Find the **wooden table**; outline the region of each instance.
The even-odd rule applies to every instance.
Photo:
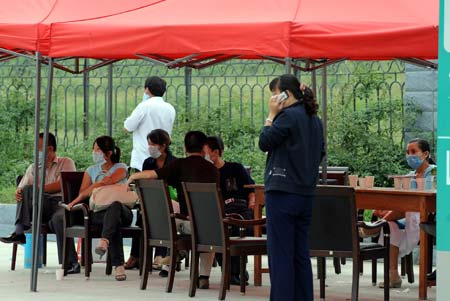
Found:
[[[420,222],[427,222],[429,213],[436,211],[436,191],[398,190],[391,188],[379,188],[365,189],[355,188],[356,205],[358,209],[375,209],[420,212]],[[429,237],[424,231],[420,231],[420,252],[419,285],[419,300],[427,300],[427,281],[426,277],[427,271],[429,254],[428,245]],[[254,211],[255,219],[262,217],[262,209],[265,203],[264,192],[264,184],[247,185],[246,187],[255,189],[255,207]],[[254,263],[254,280],[255,286],[261,285],[262,277],[262,273],[268,273],[268,268],[261,268],[261,256],[255,256]],[[255,236],[261,236],[262,232],[260,227],[255,227]]]
[[[390,210],[420,212],[420,222],[427,222],[429,213],[436,212],[436,191],[399,190],[391,188],[380,188],[364,189],[356,188],[355,191],[356,205],[358,209],[375,209]],[[420,235],[419,285],[419,300],[427,300],[427,285],[428,285],[426,276],[427,272],[429,254],[428,245],[429,237],[425,232],[421,230]]]
[[[255,189],[255,197],[254,218],[257,219],[262,219],[262,213],[265,203],[264,184],[254,184],[252,185],[245,185],[244,188],[251,188]],[[254,286],[262,286],[262,273],[266,273],[270,272],[268,268],[262,268],[262,259],[261,255],[254,255]],[[262,237],[262,230],[261,226],[254,226],[254,235],[258,237]]]

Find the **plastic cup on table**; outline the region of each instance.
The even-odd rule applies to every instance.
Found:
[[[416,178],[417,191],[418,190],[424,190],[425,188],[425,178]]]
[[[367,187],[367,183],[366,178],[359,178],[359,185],[361,189],[366,189]]]
[[[402,183],[401,178],[397,177],[394,177],[394,188],[397,189],[401,189],[402,187]]]
[[[401,179],[402,185],[402,189],[407,190],[409,190],[411,187],[411,178],[409,177],[405,177]]]
[[[373,188],[374,186],[374,176],[366,176],[366,184],[367,188]]]
[[[354,188],[358,187],[357,186],[358,180],[358,175],[350,175],[348,176],[349,180],[349,185]]]

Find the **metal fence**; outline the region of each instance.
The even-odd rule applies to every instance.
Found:
[[[113,132],[122,131],[124,120],[142,99],[145,79],[151,75],[157,75],[165,79],[169,85],[165,99],[173,104],[177,111],[177,124],[194,120],[207,116],[215,116],[217,123],[245,123],[258,128],[264,123],[267,110],[267,103],[270,93],[268,85],[272,78],[285,72],[285,66],[273,62],[254,60],[235,60],[200,70],[190,69],[170,69],[144,61],[130,60],[116,63],[110,68],[106,67],[97,69],[83,75],[74,75],[56,69],[54,76],[54,98],[52,110],[51,131],[55,133],[64,146],[75,144],[86,136],[94,136],[107,133],[108,92],[112,81],[112,108]],[[328,102],[350,106],[354,110],[363,110],[372,104],[384,101],[395,102],[403,102],[405,67],[403,63],[398,61],[388,62],[343,62],[327,67],[327,90]],[[34,97],[35,67],[32,62],[20,59],[0,63],[0,101],[6,102],[6,107],[23,106],[26,113],[33,104]],[[387,128],[392,138],[404,135],[392,125],[397,121],[392,115],[389,120],[378,120],[378,130]],[[13,123],[16,128],[27,128],[33,125],[32,114],[23,113]],[[317,99],[322,99],[320,69],[317,73]],[[314,80],[311,73],[298,74],[302,82],[310,83]],[[332,116],[333,112],[329,110],[328,117]],[[85,64],[94,63],[86,60]]]

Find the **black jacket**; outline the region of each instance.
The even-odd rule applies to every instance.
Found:
[[[266,164],[265,177],[265,191],[280,191],[297,194],[308,195],[313,195],[318,177],[318,169],[321,161],[325,153],[324,148],[324,144],[323,129],[321,121],[317,116],[309,116],[301,102],[297,102],[281,111],[274,119],[272,125],[263,127],[259,140],[259,146],[262,151],[268,152]]]

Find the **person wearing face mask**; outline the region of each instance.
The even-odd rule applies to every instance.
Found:
[[[376,210],[372,213],[376,216],[389,222],[390,230],[390,288],[401,288],[402,280],[398,272],[398,258],[409,254],[417,245],[419,241],[420,227],[419,229],[420,219],[420,213],[416,212],[403,212],[387,210]],[[430,157],[430,146],[427,141],[420,139],[414,139],[408,142],[406,156],[407,164],[414,170],[406,175],[418,178],[425,178],[427,182],[431,185],[430,178],[432,172],[436,167],[433,160]],[[374,236],[379,233],[367,232],[362,232],[363,236]],[[410,189],[416,189],[416,183],[412,180]],[[384,288],[385,283],[381,282],[379,285],[380,288]],[[378,243],[383,244],[382,234]]]
[[[165,180],[167,184],[172,186],[177,190],[178,200],[180,207],[180,215],[188,216],[188,211],[181,183],[186,182],[215,183],[219,183],[219,172],[212,164],[205,159],[205,150],[207,141],[207,137],[202,131],[190,131],[185,135],[184,142],[184,146],[186,154],[186,158],[180,158],[173,161],[166,166],[155,170],[148,170],[133,174],[129,178],[127,184],[131,183],[135,180],[140,179],[161,179]],[[209,278],[214,258],[214,252],[209,253],[200,253],[200,263],[198,285],[200,289],[209,289]],[[191,229],[189,220],[176,219],[177,229],[181,234],[190,234]]]
[[[223,201],[224,199],[224,209],[226,214],[238,214],[243,220],[250,220],[254,219],[254,214],[253,210],[255,203],[255,196],[254,189],[243,188],[246,185],[255,183],[242,164],[235,162],[230,162],[224,161],[222,157],[224,150],[224,144],[221,138],[216,136],[212,136],[207,139],[206,153],[214,165],[219,170],[220,176],[220,185]],[[230,284],[235,285],[240,285],[240,263],[239,256],[231,256],[231,265]],[[239,236],[241,230],[236,225],[231,228],[231,236]],[[253,236],[253,227],[246,228],[246,235]],[[217,253],[216,259],[222,267],[222,255]],[[246,280],[248,282],[248,274],[246,270]]]
[[[48,134],[48,145],[46,158],[44,158],[43,146],[44,144],[43,138],[44,134],[40,132],[38,141],[39,159],[39,168],[45,167],[46,171],[44,191],[42,223],[47,223],[52,231],[56,233],[59,262],[61,265],[64,234],[64,227],[63,223],[64,209],[57,204],[62,201],[60,179],[60,175],[62,171],[76,171],[74,162],[71,158],[57,156],[56,149],[57,149],[55,136],[51,133]],[[7,243],[26,243],[24,231],[29,229],[31,225],[33,193],[34,171],[34,164],[31,164],[26,171],[16,190],[15,196],[17,204],[15,224],[16,229],[10,236],[0,238],[0,241]],[[71,267],[68,271],[69,274],[80,273],[80,267],[78,263],[77,256],[73,242],[69,244],[69,260]]]
[[[163,129],[170,135],[172,131],[176,113],[174,107],[163,99],[163,96],[166,91],[166,82],[158,76],[153,76],[146,79],[143,101],[139,103],[128,118],[124,122],[125,132],[133,132],[133,146],[131,156],[130,167],[134,168],[137,171],[141,171],[144,160],[148,157],[147,134],[155,129]]]
[[[154,170],[166,166],[177,158],[171,153],[169,146],[171,142],[169,134],[164,129],[155,129],[147,135],[148,148],[150,156],[144,162],[142,168],[143,171],[148,170]],[[130,256],[125,264],[125,269],[130,269],[139,268],[140,250],[139,246],[140,244],[139,239],[133,238]],[[170,259],[166,257],[167,253],[167,248],[157,247],[159,248],[155,248],[155,257],[153,261],[154,269],[160,269],[162,264],[167,264]],[[137,216],[136,225],[142,228],[142,217],[139,213]],[[161,276],[165,276],[167,271],[160,272]]]
[[[125,183],[127,176],[127,166],[123,163],[119,163],[120,159],[121,151],[116,145],[112,137],[108,136],[99,136],[94,142],[92,156],[94,165],[88,167],[84,174],[79,194],[68,206],[70,208],[77,204],[86,200],[90,197],[94,189],[98,187],[120,183]],[[121,226],[128,226],[132,223],[133,215],[131,211],[128,207],[117,201],[112,203],[106,210],[92,213],[91,220],[92,224],[96,224],[102,227],[102,236],[95,250],[96,253],[102,256],[108,251],[111,257],[111,263],[115,268],[115,279],[118,281],[126,280],[124,264],[123,243],[121,232],[116,230]]]

